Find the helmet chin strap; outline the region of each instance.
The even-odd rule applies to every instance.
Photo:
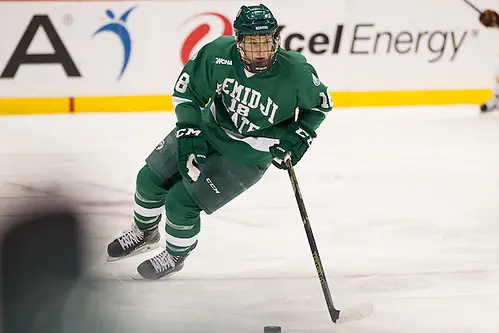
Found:
[[[246,66],[245,66],[247,70],[253,73],[262,73],[269,70],[272,66],[273,60],[272,58],[268,59],[270,60],[258,62],[260,61],[251,61],[245,62]]]

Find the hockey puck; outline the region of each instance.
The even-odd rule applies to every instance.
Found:
[[[264,333],[281,333],[281,327],[279,326],[265,326],[264,329]]]

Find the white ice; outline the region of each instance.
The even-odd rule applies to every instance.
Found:
[[[68,300],[67,331],[72,333],[95,309],[104,309],[101,318],[112,332],[219,332],[258,333],[267,325],[281,325],[284,332],[401,333],[496,333],[499,327],[499,112],[480,115],[476,106],[336,109],[320,128],[316,142],[295,169],[335,303],[339,309],[367,301],[374,303],[374,314],[361,321],[336,325],[329,318],[287,172],[271,168],[259,183],[212,216],[203,215],[199,245],[186,262],[184,270],[169,279],[152,282],[134,280],[137,265],[150,254],[111,264],[102,263],[107,242],[128,226],[131,220],[135,176],[147,155],[176,122],[173,113],[81,114],[0,118],[0,210],[4,217],[14,214],[21,197],[40,196],[55,183],[75,201],[88,229],[88,264],[87,277]],[[93,305],[77,315],[70,309],[77,309],[82,295]]]

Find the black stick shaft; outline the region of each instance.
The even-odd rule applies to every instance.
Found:
[[[339,317],[340,311],[335,308],[322,264],[317,247],[308,216],[295,173],[292,165],[290,159],[286,159],[286,164],[288,173],[295,195],[299,210],[301,215],[308,240],[316,268],[319,279],[330,316],[333,322],[336,322]]]
[[[465,2],[471,7],[479,13],[482,14],[482,11],[479,9],[469,1],[467,0],[462,0]]]

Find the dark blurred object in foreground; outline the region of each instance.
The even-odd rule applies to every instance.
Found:
[[[9,225],[2,235],[1,256],[2,333],[62,333],[62,318],[66,300],[81,274],[83,262],[80,228],[76,213],[70,206],[62,204],[49,207],[39,208],[27,207],[29,210],[19,210],[19,216],[1,222]]]

